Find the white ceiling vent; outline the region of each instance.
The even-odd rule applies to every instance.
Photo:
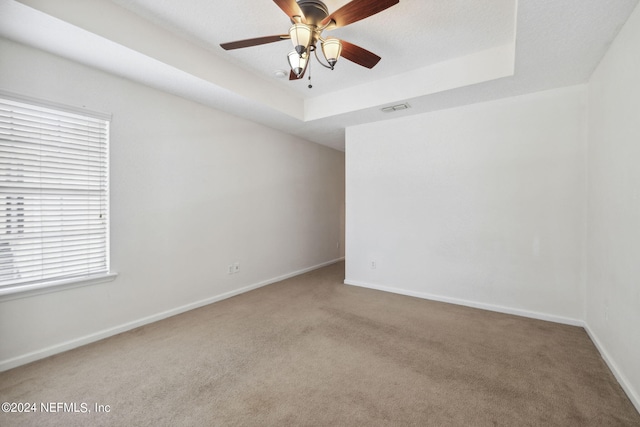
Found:
[[[402,103],[404,104],[400,104],[381,108],[381,111],[386,113],[403,110],[410,108],[410,105],[407,103]]]

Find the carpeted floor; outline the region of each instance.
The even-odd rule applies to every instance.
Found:
[[[38,413],[0,413],[0,426],[48,426],[103,425],[126,426],[251,426],[320,425],[519,426],[640,426],[640,417],[604,363],[583,329],[343,285],[344,267],[341,263],[278,283],[0,374],[0,402],[36,402]],[[42,413],[41,402],[55,406],[57,402],[75,403],[77,412]],[[95,404],[109,405],[109,412],[96,412]]]

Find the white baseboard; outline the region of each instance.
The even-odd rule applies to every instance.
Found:
[[[584,329],[598,350],[601,356],[635,407],[640,414],[640,394],[630,384],[630,383],[614,361],[593,331],[590,329],[589,325],[585,323]]]
[[[6,360],[0,361],[0,372],[4,371],[38,360],[76,348],[112,336],[170,317],[204,306],[271,284],[315,270],[345,260],[343,257],[279,276],[202,300],[178,307],[114,327],[64,342],[45,348]]]
[[[542,320],[575,326],[584,327],[584,323],[582,320],[563,317],[550,314],[489,304],[449,297],[414,291],[371,284],[363,282],[350,280],[344,280],[345,284],[388,292],[409,296],[430,300],[448,303],[497,312]]]

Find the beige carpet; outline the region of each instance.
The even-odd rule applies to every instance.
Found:
[[[87,346],[0,374],[0,401],[38,403],[38,414],[0,414],[0,426],[63,426],[88,425],[141,426],[363,425],[476,426],[640,426],[640,418],[583,329],[342,285],[345,265],[338,264],[269,286]],[[91,413],[40,413],[40,402],[66,402],[86,405]],[[95,413],[95,403],[111,407],[109,413]]]

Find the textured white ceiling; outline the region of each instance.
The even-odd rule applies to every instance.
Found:
[[[430,65],[507,43],[513,40],[516,0],[401,0],[399,4],[366,19],[326,33],[358,45],[383,57],[372,71],[342,59],[333,71],[325,69],[313,60],[311,64],[313,89],[309,90],[306,81],[291,82],[286,79],[278,80],[279,84],[294,88],[301,97],[312,97]],[[225,1],[196,0],[170,1],[144,0],[111,0],[116,3],[232,61],[241,67],[271,78],[276,70],[288,70],[286,54],[293,49],[289,40],[226,52],[219,47],[220,43],[268,35],[286,34],[291,24],[289,19],[272,0],[247,0]],[[347,0],[324,0],[331,13],[350,1]]]
[[[342,60],[333,72],[315,66],[313,74],[314,90],[308,91],[306,83],[277,80],[270,74],[276,69],[287,69],[284,54],[290,50],[287,41],[230,52],[221,50],[218,43],[285,32],[290,24],[282,11],[269,0],[212,1],[208,0],[64,0],[0,0],[0,35],[199,102],[337,149],[344,149],[344,129],[349,126],[571,85],[585,83],[639,0],[422,0],[406,0],[377,15],[332,33],[379,54],[384,59],[371,71]],[[511,73],[440,91],[420,92],[416,81],[406,81],[395,97],[387,84],[420,74],[451,60],[512,41],[516,40],[514,66]],[[337,90],[354,96],[371,97],[372,92],[386,92],[390,103],[410,102],[412,109],[394,113],[381,113],[375,99],[356,108],[337,110],[321,119],[305,119],[304,105],[335,95]],[[347,0],[326,0],[331,11],[341,7]],[[415,83],[416,92],[406,91]],[[477,71],[460,69],[463,74]]]

